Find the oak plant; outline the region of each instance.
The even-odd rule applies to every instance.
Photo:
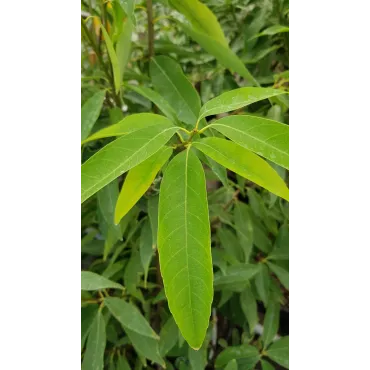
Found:
[[[196,369],[213,368],[243,369],[288,367],[288,336],[280,327],[280,314],[282,307],[287,311],[288,288],[288,186],[289,154],[287,42],[288,6],[286,1],[223,1],[173,0],[165,1],[97,0],[82,3],[82,79],[81,142],[82,152],[81,183],[82,217],[82,368],[87,369],[156,367]],[[236,48],[234,40],[242,40],[242,46]]]

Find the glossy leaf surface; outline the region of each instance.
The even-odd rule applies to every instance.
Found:
[[[182,334],[191,347],[198,349],[202,344],[208,326],[213,296],[212,277],[212,266],[210,244],[210,232],[205,177],[201,163],[194,153],[189,148],[176,156],[170,163],[165,171],[160,191],[159,210],[158,246],[162,276],[169,307]]]

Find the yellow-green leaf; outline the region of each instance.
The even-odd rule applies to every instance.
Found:
[[[285,183],[273,168],[264,160],[252,152],[230,141],[218,138],[205,138],[193,143],[194,146],[219,163],[242,176],[252,181],[284,199],[289,200],[289,191]]]
[[[173,149],[169,147],[163,147],[156,153],[140,164],[129,171],[121,190],[115,209],[115,222],[117,225],[120,221],[137,202],[148,189],[152,183],[161,168],[169,158],[171,156]]]
[[[119,36],[116,47],[116,54],[118,62],[119,67],[120,79],[120,84],[122,81],[125,69],[131,54],[131,40],[133,27],[131,19],[127,18],[123,26],[122,31]]]
[[[212,281],[213,277],[210,242],[210,229],[205,178],[202,165],[194,153],[189,148],[176,156],[167,167],[161,186],[159,205],[158,247],[162,275],[170,310],[183,336],[192,348],[199,349],[203,342],[209,322],[213,292]]]
[[[160,148],[164,146],[173,135],[179,128],[168,124],[158,125],[135,131],[117,139],[103,148],[84,163],[81,168],[81,197],[83,202],[107,184],[125,172],[138,165],[157,152]]]

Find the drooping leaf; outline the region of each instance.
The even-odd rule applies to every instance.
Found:
[[[146,192],[152,183],[161,168],[169,158],[174,150],[169,147],[162,147],[157,152],[140,164],[129,171],[121,190],[115,209],[114,222],[117,224],[128,212]]]
[[[201,32],[211,37],[226,46],[228,45],[227,41],[225,37],[222,29],[216,17],[208,7],[204,4],[198,0],[170,0],[171,5],[177,10],[185,16],[190,23],[193,28],[199,32]]]
[[[105,97],[105,91],[100,91],[96,93],[85,102],[81,110],[81,140],[84,140],[90,133],[100,114],[103,104]]]
[[[160,333],[159,350],[160,355],[162,356],[166,356],[169,351],[175,346],[178,338],[179,332],[178,328],[172,316],[170,316],[170,317],[163,326]]]
[[[111,63],[113,72],[113,76],[115,91],[117,94],[120,90],[121,82],[121,74],[120,67],[117,56],[116,52],[115,52],[113,44],[108,33],[103,25],[101,23],[101,27],[108,53]]]
[[[81,194],[83,202],[100,189],[123,173],[138,165],[157,152],[171,137],[179,128],[169,125],[163,124],[135,131],[117,139],[103,148],[84,163],[81,168]]]
[[[267,264],[272,271],[278,278],[282,284],[286,289],[289,289],[289,272],[287,271],[283,268],[271,262],[268,262],[267,260]]]
[[[263,36],[271,36],[276,34],[281,33],[289,32],[289,27],[280,25],[274,25],[267,28],[263,31],[257,34],[250,38],[250,40]]]
[[[112,314],[121,324],[125,330],[128,329],[141,335],[146,337],[153,338],[158,340],[159,338],[157,334],[153,330],[135,305],[128,303],[124,300],[119,298],[113,297],[104,297],[104,302],[107,307]]]
[[[235,89],[224,93],[215,98],[209,101],[202,106],[199,115],[199,119],[203,118],[208,116],[231,111],[244,107],[253,103],[278,95],[285,94],[285,92],[281,90],[268,88],[250,87],[243,87],[241,88]]]
[[[141,261],[144,271],[144,281],[146,285],[147,279],[149,266],[153,256],[154,252],[153,244],[152,243],[152,233],[150,224],[149,220],[146,220],[143,225],[141,230],[140,239],[140,255]]]
[[[200,46],[210,54],[214,56],[218,61],[233,72],[236,72],[254,85],[259,87],[259,84],[249,71],[244,64],[232,50],[228,46],[223,44],[204,33],[198,31],[192,27],[182,22],[177,22],[191,38],[197,42]]]
[[[289,369],[289,336],[287,336],[280,339],[275,342],[268,348],[267,352],[267,356],[280,365],[288,369]]]
[[[161,187],[159,205],[158,246],[162,276],[170,310],[182,334],[192,348],[198,349],[202,345],[209,322],[213,297],[211,252],[210,243],[210,232],[205,179],[203,168],[198,158],[189,148],[185,151],[181,152],[169,164],[165,172]]]
[[[260,270],[255,279],[255,284],[257,292],[261,299],[264,304],[266,308],[268,303],[269,294],[271,279],[269,272],[269,270],[266,264],[260,264]]]
[[[199,95],[184,74],[179,64],[169,57],[163,56],[159,56],[152,59],[150,63],[150,74],[154,87],[160,95],[162,95],[176,112],[178,118],[182,121],[190,125],[195,125],[201,105]]]
[[[107,289],[105,288],[125,289],[122,285],[112,281],[100,275],[90,271],[81,271],[81,290],[91,291],[96,290]]]
[[[262,340],[264,348],[266,348],[272,342],[274,338],[277,333],[279,327],[280,311],[280,304],[270,300],[268,304],[264,320],[263,331],[262,336]]]
[[[234,219],[235,227],[239,240],[241,246],[244,252],[244,259],[248,264],[253,246],[253,223],[250,214],[249,206],[242,202],[237,201],[235,206],[234,213]]]
[[[241,346],[228,347],[219,354],[216,359],[215,363],[215,367],[218,368],[225,366],[232,360],[235,359],[237,362],[239,369],[248,370],[254,369],[255,364],[256,365],[260,358],[259,353],[256,347],[246,344],[239,345]]]
[[[144,86],[127,85],[128,88],[132,90],[153,102],[169,119],[175,123],[178,121],[176,114],[176,113],[169,103],[160,94],[153,90]]]
[[[219,163],[242,176],[250,180],[283,198],[289,201],[289,191],[285,183],[272,167],[268,163],[252,152],[230,141],[218,138],[204,138],[199,141],[193,143],[194,146]]]
[[[243,115],[237,116],[228,116],[214,122],[211,126],[236,143],[258,154],[289,170],[289,126],[276,121],[254,116]]]
[[[86,139],[82,141],[81,145],[91,141],[109,137],[121,136],[145,128],[162,124],[168,124],[171,122],[164,117],[160,115],[149,113],[139,113],[137,114],[129,115],[119,122],[115,124],[109,126],[96,132]]]
[[[153,242],[152,242],[155,247],[157,246],[157,241],[158,221],[158,215],[159,195],[155,196],[149,197],[148,202],[148,215],[150,222],[152,232]]]
[[[240,283],[244,284],[248,284],[248,280],[249,280],[259,272],[259,266],[254,264],[245,264],[243,265],[236,265],[227,267],[225,275],[215,274],[214,281],[214,286],[215,290],[227,289],[232,290],[236,285]]]
[[[106,344],[106,340],[105,321],[103,316],[100,310],[99,310],[90,329],[87,341],[86,348],[82,364],[82,370],[103,370],[104,366],[104,353]]]
[[[118,62],[120,75],[120,84],[123,78],[125,69],[129,60],[131,53],[131,40],[133,28],[132,22],[129,18],[124,22],[123,27],[118,39],[116,47],[116,54]]]
[[[240,297],[240,302],[242,310],[247,320],[249,328],[250,333],[253,333],[255,327],[258,322],[258,318],[257,303],[253,293],[249,285],[241,294]]]

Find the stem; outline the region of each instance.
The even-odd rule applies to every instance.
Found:
[[[147,0],[147,12],[148,32],[148,46],[149,58],[152,58],[154,55],[154,30],[153,15],[152,0]]]
[[[211,124],[204,127],[204,128],[198,131],[198,134],[202,134],[203,133],[209,128],[213,125]]]

